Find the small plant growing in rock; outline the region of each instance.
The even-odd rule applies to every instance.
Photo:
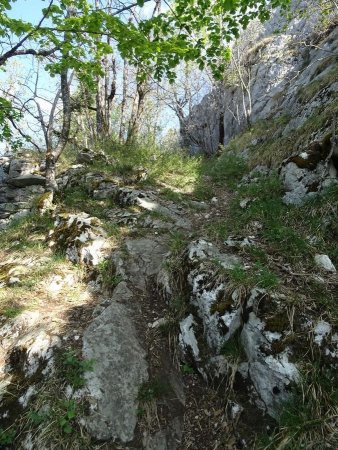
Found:
[[[14,318],[18,316],[22,311],[22,308],[13,306],[14,307],[10,307],[6,308],[3,312],[3,315],[7,317],[8,318]]]
[[[62,401],[62,406],[65,410],[63,415],[58,419],[58,423],[63,433],[67,434],[71,434],[73,432],[73,428],[71,424],[74,419],[75,419],[77,412],[77,406],[75,401],[73,400],[68,400],[63,402]]]
[[[69,350],[64,353],[62,363],[63,363],[64,375],[65,378],[74,389],[78,389],[84,386],[85,382],[84,376],[85,372],[94,370],[93,369],[94,360],[83,360],[79,359],[74,350]]]
[[[242,361],[245,360],[246,356],[243,346],[240,339],[240,333],[236,333],[233,337],[223,344],[221,351],[221,354],[230,360],[238,360]]]
[[[9,445],[13,443],[16,436],[16,432],[15,430],[10,428],[8,429],[6,429],[0,428],[0,445]]]
[[[143,403],[149,402],[156,399],[160,398],[165,395],[168,391],[169,389],[169,385],[165,382],[159,379],[154,379],[154,380],[144,383],[141,387],[139,391],[138,399]]]
[[[123,282],[123,278],[121,275],[113,274],[113,268],[109,260],[107,259],[104,260],[98,264],[98,269],[100,274],[102,278],[103,284],[109,288],[113,288],[117,286],[122,280]]]
[[[248,277],[248,276],[244,268],[244,267],[239,264],[238,264],[233,267],[234,268],[228,269],[228,273],[230,280],[236,283],[244,284]]]
[[[272,289],[278,286],[279,282],[279,279],[276,274],[272,272],[265,266],[259,263],[256,263],[254,267],[254,273],[253,277],[256,285],[261,288],[266,289]]]
[[[29,421],[33,424],[33,425],[38,426],[43,423],[48,419],[50,415],[48,412],[43,412],[37,411],[33,410],[35,411],[29,411],[28,416]]]
[[[181,370],[183,374],[190,375],[194,373],[195,372],[193,368],[194,367],[192,367],[188,364],[184,364],[181,366]]]

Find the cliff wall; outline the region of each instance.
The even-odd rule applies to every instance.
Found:
[[[284,148],[286,139],[290,141],[285,151],[274,161],[279,162],[287,156],[306,147],[314,140],[321,140],[327,133],[332,124],[332,118],[337,108],[338,76],[338,39],[337,14],[323,17],[316,2],[309,0],[301,2],[294,2],[293,18],[283,17],[279,11],[266,24],[253,23],[233,48],[233,58],[225,74],[224,80],[195,107],[191,115],[187,117],[181,130],[182,135],[191,142],[192,149],[198,149],[207,154],[215,153],[220,144],[227,145],[233,138],[250,129],[252,141],[246,143],[246,147],[255,153],[260,142],[282,139]],[[315,118],[315,123],[309,127],[309,122]]]

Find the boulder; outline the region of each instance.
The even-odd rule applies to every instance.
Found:
[[[205,379],[224,378],[233,364],[233,358],[244,358],[243,364],[234,366],[240,375],[252,384],[253,400],[272,417],[277,418],[282,404],[289,399],[292,386],[299,380],[299,373],[296,365],[289,359],[293,352],[292,344],[288,345],[286,336],[289,336],[289,323],[283,299],[275,295],[268,295],[264,290],[254,289],[250,292],[240,291],[229,284],[225,269],[231,269],[241,261],[237,255],[222,253],[211,243],[201,239],[191,243],[187,250],[188,284],[191,290],[190,295],[191,313],[180,322],[179,342],[188,362],[192,358],[198,369]]]
[[[84,148],[78,153],[77,158],[77,162],[80,164],[92,164],[96,161],[106,162],[111,164],[114,162],[108,158],[106,154],[102,151],[94,151],[88,148]]]
[[[58,187],[59,190],[63,190],[70,187],[80,185],[78,184],[82,182],[84,171],[85,169],[83,164],[78,164],[70,166],[66,171],[65,171],[60,174],[56,180]]]
[[[274,322],[278,322],[280,316],[278,312],[279,304],[271,298],[266,299],[269,304],[269,313],[258,312],[258,306],[264,299],[265,294],[264,290],[254,289],[251,293],[247,302],[245,310],[246,322],[244,322],[241,334],[241,340],[248,362],[248,373],[258,395],[267,411],[272,417],[277,418],[281,406],[290,399],[290,394],[292,385],[299,381],[299,373],[295,364],[290,361],[291,349],[286,346],[276,346],[276,343],[280,342],[283,336],[283,332],[287,330],[287,325],[281,319],[276,330],[276,326],[270,331],[265,319],[265,315],[274,315]],[[281,313],[286,317],[286,312],[281,309]]]
[[[330,156],[330,153],[332,145],[331,138],[327,135],[323,140],[310,143],[305,150],[286,159],[283,163],[280,172],[280,176],[285,192],[283,199],[284,203],[288,204],[301,205],[305,199],[320,191],[324,187],[326,187],[333,183],[337,182],[337,171]]]
[[[9,166],[9,176],[8,174],[9,179],[19,177],[19,176],[30,175],[34,172],[39,170],[39,165],[29,159],[12,159]]]
[[[240,316],[235,297],[227,296],[226,291],[226,287],[224,282],[214,282],[218,278],[215,274],[218,264],[224,269],[230,269],[240,262],[240,258],[231,254],[223,254],[212,244],[202,239],[190,243],[188,247],[187,252],[188,263],[191,268],[187,278],[191,291],[190,303],[196,307],[199,318],[202,319],[204,331],[208,345],[215,352],[219,352],[222,346],[235,332],[240,324]],[[189,329],[191,334],[191,326],[187,327],[188,317],[181,324],[181,329],[186,331],[181,333],[180,341],[184,342],[184,335],[188,336],[187,331]]]
[[[77,158],[77,163],[82,164],[91,164],[94,162],[95,156],[95,152],[91,151],[93,150],[86,149],[78,153]]]
[[[50,246],[54,247],[56,250],[65,251],[66,257],[72,262],[82,264],[89,266],[96,266],[104,258],[107,242],[107,236],[101,225],[100,220],[85,213],[79,214],[61,214],[57,217],[54,230],[50,234]]]

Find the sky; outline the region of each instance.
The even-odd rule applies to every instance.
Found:
[[[18,0],[12,4],[12,9],[9,13],[11,17],[25,20],[33,23],[37,23],[41,17],[41,10],[47,6],[48,6],[49,2],[40,0]]]

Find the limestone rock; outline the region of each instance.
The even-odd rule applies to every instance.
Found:
[[[56,220],[54,229],[49,236],[50,240],[50,245],[59,250],[65,251],[67,257],[71,262],[83,264],[90,266],[96,266],[104,257],[107,241],[105,231],[101,228],[99,219],[92,217],[84,213],[78,214],[67,214],[59,215]]]
[[[215,272],[218,264],[228,269],[241,262],[236,255],[222,253],[211,243],[201,239],[191,243],[187,250],[187,259],[190,269],[187,278],[191,291],[190,302],[194,311],[180,323],[181,332],[179,338],[180,344],[186,356],[193,358],[199,370],[205,379],[220,379],[227,374],[231,364],[224,355],[228,346],[232,349],[234,344],[233,339],[240,339],[246,356],[246,380],[253,385],[252,391],[256,393],[254,399],[258,406],[264,409],[273,417],[278,417],[280,406],[289,399],[292,386],[300,378],[296,365],[289,359],[293,351],[284,341],[289,324],[283,301],[277,296],[268,296],[264,290],[255,289],[245,296],[236,289],[231,292],[227,288],[226,276],[217,278]],[[202,339],[207,345],[208,350],[201,344]],[[241,371],[243,372],[243,361]]]
[[[77,164],[70,166],[67,170],[61,173],[56,180],[57,186],[58,184],[58,189],[62,191],[63,190],[67,188],[79,185],[82,181],[82,177],[85,169],[83,164]]]
[[[172,291],[170,275],[170,272],[165,268],[161,268],[157,275],[156,283],[158,292],[161,294],[164,299],[168,301],[171,297],[173,292]]]
[[[189,263],[193,265],[198,264],[205,260],[215,260],[225,269],[230,269],[236,265],[240,263],[240,259],[236,256],[231,254],[222,254],[212,243],[208,242],[203,239],[199,239],[189,244],[187,251]]]
[[[96,161],[99,161],[108,162],[108,158],[103,151],[94,151],[88,148],[84,148],[78,153],[77,158],[77,162],[80,164],[93,164],[95,160]]]
[[[106,212],[107,217],[112,220],[118,224],[129,225],[136,225],[140,214],[128,211],[112,210]],[[97,192],[99,191],[96,191],[93,193]]]
[[[28,215],[33,208],[35,204],[36,197],[44,192],[45,178],[32,172],[39,171],[37,165],[29,160],[19,159],[12,159],[9,157],[0,157],[0,229],[4,228],[13,220],[19,219]]]
[[[132,280],[135,285],[144,290],[146,286],[146,280],[148,277],[157,276],[157,275],[161,269],[162,263],[168,252],[168,250],[166,242],[160,240],[145,238],[135,240],[128,239],[124,242],[129,255],[128,266],[124,269],[128,274],[128,278]]]
[[[87,387],[90,395],[91,409],[90,415],[86,420],[86,426],[91,435],[98,440],[117,439],[124,443],[131,441],[134,435],[134,430],[137,422],[138,394],[140,387],[148,379],[146,358],[146,354],[139,342],[133,321],[130,307],[113,301],[109,307],[98,317],[94,320],[85,332],[83,339],[83,354],[85,358],[94,360],[94,371],[86,373]],[[124,296],[131,298],[132,294],[126,291]]]
[[[316,254],[315,257],[315,262],[317,266],[321,269],[325,270],[327,272],[336,273],[336,269],[328,255],[322,254]]]
[[[46,182],[45,177],[39,175],[27,174],[25,175],[21,175],[13,178],[9,178],[8,180],[8,184],[9,184],[16,187],[23,187],[35,185],[39,185],[44,186]]]
[[[30,160],[31,159],[25,158],[27,159],[12,159],[10,162],[8,178],[11,179],[16,178],[21,176],[32,175],[32,173],[39,170],[39,165]]]
[[[329,150],[323,143],[317,142],[312,142],[309,146],[307,150],[297,155],[290,157],[284,162],[280,171],[280,177],[282,181],[284,189],[286,192],[282,200],[287,204],[301,205],[305,199],[313,195],[321,190],[323,186],[327,186],[337,181],[336,178],[337,173],[330,160],[326,160]]]
[[[332,329],[331,325],[328,322],[321,320],[319,321],[318,321],[314,329],[314,342],[318,345],[322,345],[323,340],[328,337],[331,333]]]
[[[175,222],[177,227],[189,229],[191,227],[191,223],[184,215],[184,211],[172,202],[167,202],[166,204],[162,204],[156,196],[151,192],[136,190],[128,188],[118,188],[115,197],[116,201],[122,206],[128,206],[135,205],[146,211],[157,213]],[[163,228],[163,220],[162,222],[152,227]]]
[[[241,248],[249,246],[253,246],[256,245],[255,241],[255,237],[253,236],[243,237],[245,238],[229,236],[224,242],[224,246],[225,245],[229,247],[237,247]]]
[[[95,152],[94,152],[89,149],[86,149],[78,153],[77,158],[77,163],[82,164],[91,164],[94,162],[95,156]]]
[[[6,164],[2,157],[1,159],[0,157],[0,185],[4,183],[7,179],[8,177],[8,173],[6,171]]]
[[[240,184],[244,184],[257,183],[257,182],[260,178],[268,176],[269,172],[270,172],[268,167],[264,165],[258,165],[254,167],[254,168],[249,174],[244,176],[242,179]],[[250,201],[250,199],[245,199],[240,203],[244,202],[244,204],[239,205],[244,209]]]
[[[299,380],[299,373],[295,364],[290,361],[289,357],[291,352],[287,347],[275,353],[271,351],[271,346],[274,342],[278,342],[283,335],[279,332],[268,330],[263,317],[258,317],[255,312],[264,292],[258,289],[254,289],[248,299],[246,308],[248,312],[248,317],[242,328],[241,337],[243,347],[248,359],[248,372],[251,380],[258,394],[269,414],[273,417],[278,417],[278,413],[280,406],[290,398],[290,387]],[[276,311],[278,305],[269,299],[271,309]],[[281,330],[284,327],[280,325]]]
[[[192,352],[195,361],[200,361],[200,354],[197,341],[194,330],[194,326],[196,324],[191,313],[189,316],[184,319],[180,322],[180,329],[179,342],[181,346],[185,352]]]
[[[240,263],[240,259],[234,255],[220,253],[218,249],[208,242],[201,239],[191,243],[188,247],[187,255],[189,263],[193,268],[188,275],[188,282],[191,288],[191,295],[190,302],[197,307],[198,316],[203,320],[204,331],[209,347],[214,351],[219,351],[223,343],[227,341],[235,332],[240,324],[240,315],[236,303],[235,298],[223,299],[225,288],[223,283],[213,284],[214,272],[217,268],[212,269],[205,264],[205,262],[216,262],[226,269],[231,268]]]
[[[38,381],[40,377],[47,375],[47,368],[52,368],[54,351],[60,344],[60,340],[56,323],[50,323],[46,322],[46,317],[38,311],[25,311],[13,319],[9,319],[4,322],[2,316],[0,331],[0,359],[5,363],[0,366],[0,374],[1,382],[10,385],[13,376],[17,376],[22,379]],[[0,400],[5,393],[0,388]],[[22,387],[26,388],[28,383],[24,383]],[[11,401],[16,402],[15,397]]]
[[[177,417],[168,424],[167,428],[160,430],[153,434],[147,434],[143,439],[143,445],[145,450],[175,450],[179,447],[182,435],[182,426],[181,422]]]
[[[22,370],[26,377],[32,377],[38,370],[43,365],[53,356],[53,348],[60,346],[60,338],[56,336],[38,328],[29,332],[16,342],[16,344],[11,353],[10,361],[19,360],[22,368]],[[18,371],[18,367],[16,365],[14,370]]]

